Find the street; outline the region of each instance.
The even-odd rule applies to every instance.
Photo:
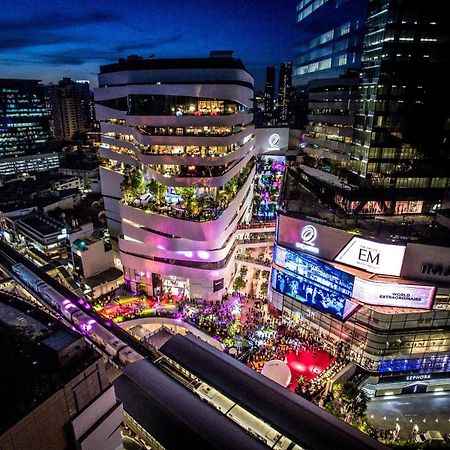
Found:
[[[450,433],[450,393],[425,393],[423,394],[393,396],[377,398],[373,398],[370,403],[367,411],[367,415],[371,424],[377,428],[383,429],[390,428],[394,428],[397,422],[401,427],[400,434],[401,437],[408,437],[415,423],[419,426],[419,434],[429,430],[438,430],[443,434]]]

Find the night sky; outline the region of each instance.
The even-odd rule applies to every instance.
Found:
[[[99,66],[133,54],[148,56],[154,53],[156,57],[207,57],[210,50],[235,50],[234,56],[241,58],[249,71],[256,79],[256,88],[263,87],[266,65],[277,65],[284,60],[292,60],[292,51],[294,36],[296,0],[120,0],[3,0],[0,21],[0,78],[37,78],[47,82],[56,81],[67,75],[75,79],[88,79],[96,87]]]

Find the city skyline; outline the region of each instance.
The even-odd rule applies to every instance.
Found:
[[[450,52],[450,18],[443,2],[411,0],[308,0],[207,2],[203,0],[161,2],[116,0],[112,2],[4,0],[0,25],[0,375],[0,449],[192,449],[359,450],[450,448],[450,92],[446,75]]]
[[[97,76],[100,65],[114,62],[131,54],[138,54],[144,57],[154,54],[157,58],[190,57],[206,57],[211,50],[234,50],[234,56],[242,59],[247,69],[255,78],[257,89],[263,86],[266,66],[279,64],[291,58],[294,32],[295,2],[290,0],[275,3],[251,1],[243,4],[234,0],[225,4],[215,4],[213,10],[207,1],[171,2],[167,4],[150,6],[142,1],[133,2],[133,7],[121,0],[110,4],[100,1],[93,7],[83,0],[78,0],[68,4],[59,0],[36,2],[25,0],[14,2],[7,0],[3,5],[3,17],[0,22],[0,61],[3,78],[27,78],[42,79],[44,83],[55,82],[63,76],[89,80],[94,88],[97,84]]]

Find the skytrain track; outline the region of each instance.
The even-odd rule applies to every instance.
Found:
[[[25,286],[28,290],[30,288],[18,274],[14,270],[15,264],[20,264],[33,273],[42,281],[53,289],[59,294],[73,304],[87,316],[106,331],[112,334],[143,357],[153,361],[159,358],[161,355],[157,350],[143,344],[112,321],[104,318],[91,307],[88,302],[63,286],[44,271],[36,266],[15,250],[3,242],[0,242],[0,264],[5,271],[20,284]],[[54,305],[49,305],[47,301],[39,295],[46,306],[54,310]],[[78,328],[78,324],[73,324]]]

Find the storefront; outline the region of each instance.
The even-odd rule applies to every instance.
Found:
[[[384,378],[426,373],[441,374],[450,372],[450,347],[448,299],[449,287],[436,282],[446,278],[446,262],[436,263],[446,259],[445,249],[438,247],[409,245],[395,245],[358,236],[320,224],[281,215],[277,223],[276,242],[269,293],[269,302],[286,316],[300,320],[303,326],[320,336],[326,345],[336,345],[340,342],[345,342],[350,357],[364,368]],[[424,260],[435,261],[436,267],[423,269]]]

